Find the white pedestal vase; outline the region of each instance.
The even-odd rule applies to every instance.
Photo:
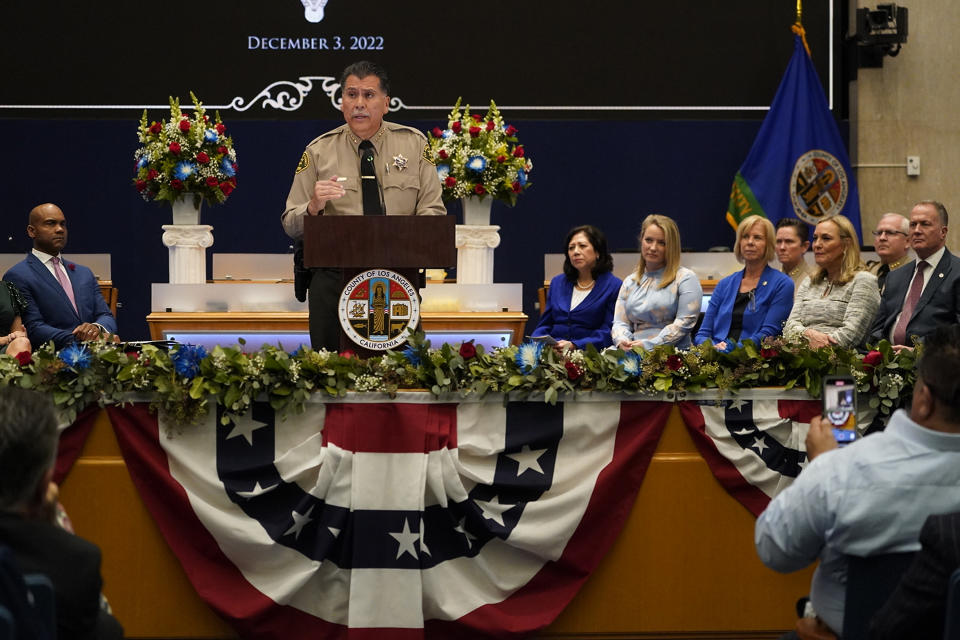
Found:
[[[161,226],[163,230],[162,243],[169,248],[169,283],[174,284],[201,284],[206,282],[206,265],[205,250],[213,244],[212,226],[199,224],[200,208],[199,204],[195,205],[193,194],[186,194],[181,199],[171,202],[174,224]]]
[[[456,227],[455,243],[458,250],[457,267],[457,283],[462,284],[493,284],[494,250],[500,243],[499,226],[490,224],[490,211],[493,199],[488,197],[481,200],[477,198],[463,198],[464,224]]]

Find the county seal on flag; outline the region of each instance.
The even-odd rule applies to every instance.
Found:
[[[841,212],[847,199],[849,190],[847,174],[842,163],[832,153],[819,149],[813,149],[800,156],[795,164],[790,181],[792,206],[798,217],[807,222],[814,225]]]
[[[350,340],[363,348],[377,351],[397,348],[406,341],[408,327],[415,327],[419,319],[419,300],[415,287],[403,276],[393,271],[382,269],[371,269],[358,274],[348,282],[342,291],[338,305],[338,313],[341,326]]]

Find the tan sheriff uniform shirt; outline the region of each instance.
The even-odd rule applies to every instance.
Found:
[[[441,197],[442,191],[435,165],[424,158],[424,150],[427,144],[424,134],[413,128],[384,121],[379,130],[371,139],[374,149],[376,175],[382,188],[386,215],[447,215]],[[361,181],[359,172],[360,158],[358,148],[362,140],[353,134],[349,125],[345,124],[311,141],[306,148],[297,168],[282,217],[283,230],[292,238],[300,238],[303,232],[303,219],[316,181],[329,179],[334,175],[346,178],[344,197],[326,202],[322,215],[363,215]]]

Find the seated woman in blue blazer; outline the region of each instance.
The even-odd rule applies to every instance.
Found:
[[[603,232],[590,225],[574,227],[567,235],[565,244],[566,256],[563,267],[564,273],[555,277],[551,281],[545,308],[541,312],[540,321],[531,336],[550,336],[558,341],[557,349],[585,348],[587,344],[593,344],[598,350],[611,345],[610,332],[616,300],[622,281],[611,273],[613,263]]]
[[[769,266],[775,250],[775,232],[772,224],[767,218],[757,215],[748,217],[739,224],[734,252],[738,261],[744,264],[745,268],[726,277],[718,283],[710,299],[701,327],[693,341],[697,345],[710,340],[718,350],[727,351],[733,349],[737,343],[749,339],[758,344],[766,337],[780,335],[784,324],[791,311],[794,297],[794,284],[789,276]]]

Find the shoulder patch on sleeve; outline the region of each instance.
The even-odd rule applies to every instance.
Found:
[[[429,143],[426,143],[423,150],[423,159],[432,165],[436,164],[434,160],[431,155],[431,151]]]
[[[310,165],[310,159],[308,154],[305,150],[297,166],[295,174],[298,174],[307,169]]]

